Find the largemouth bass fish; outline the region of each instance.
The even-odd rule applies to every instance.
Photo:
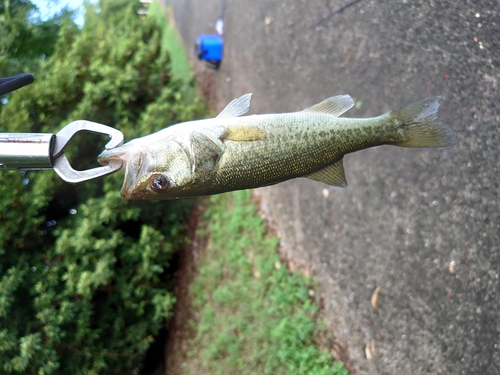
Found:
[[[347,187],[343,165],[343,155],[359,150],[380,145],[392,145],[404,147],[440,147],[454,145],[457,141],[456,133],[448,126],[438,120],[439,97],[428,98],[398,110],[393,110],[378,117],[358,119],[338,117],[355,105],[352,98],[346,95],[332,97],[302,111],[293,113],[254,115],[239,117],[248,111],[251,93],[234,100],[215,118],[181,123],[144,137],[133,140],[117,148],[105,151],[99,157],[99,163],[106,165],[111,160],[121,160],[126,176],[120,193],[123,199],[143,199],[156,200],[216,194],[234,190],[260,187],[274,184],[297,177],[305,177],[334,186]]]

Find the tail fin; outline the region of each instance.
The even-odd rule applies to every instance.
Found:
[[[401,120],[408,131],[408,139],[395,144],[398,146],[415,148],[426,147],[442,147],[455,145],[458,141],[456,132],[447,125],[437,119],[440,97],[431,97],[409,105],[401,109],[392,111],[389,114]]]

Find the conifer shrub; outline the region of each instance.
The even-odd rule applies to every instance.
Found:
[[[123,374],[139,369],[146,353],[172,309],[175,300],[169,285],[169,269],[173,254],[182,246],[184,240],[182,223],[190,202],[127,202],[118,198],[123,172],[77,185],[66,184],[53,171],[0,171],[0,374]],[[161,31],[152,17],[141,22],[136,13],[137,5],[127,0],[102,0],[97,6],[87,5],[85,25],[80,31],[70,20],[62,25],[55,53],[39,66],[35,83],[12,94],[0,114],[0,132],[39,132],[54,133],[73,120],[84,119],[116,127],[124,132],[126,140],[151,133],[172,124],[201,116],[205,109],[203,103],[189,95],[191,102],[187,102],[185,83],[171,77],[169,54],[161,47]],[[81,135],[71,141],[66,153],[76,170],[97,166],[96,157],[108,140],[96,135]]]

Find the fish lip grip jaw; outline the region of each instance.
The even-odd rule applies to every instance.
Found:
[[[75,184],[110,174],[122,168],[122,162],[118,160],[113,160],[106,166],[80,171],[73,169],[64,153],[64,149],[75,134],[81,131],[85,131],[93,133],[108,135],[111,139],[105,146],[106,150],[112,149],[123,144],[124,138],[123,134],[116,129],[97,123],[83,120],[79,120],[70,123],[56,134],[22,133],[0,133],[0,171],[9,169],[28,170],[37,170],[54,169],[59,176],[66,182]],[[24,73],[15,76],[0,78],[0,95],[4,95],[34,82],[34,76],[28,73]]]
[[[53,169],[64,181],[74,184],[104,176],[117,171],[122,168],[122,162],[118,160],[113,160],[106,166],[80,171],[73,169],[63,151],[75,134],[81,131],[107,135],[112,139],[104,146],[107,151],[123,144],[124,140],[123,134],[118,130],[108,126],[90,121],[80,120],[70,123],[56,134],[0,133],[0,170],[5,169],[38,170]]]
[[[53,151],[53,168],[60,177],[67,182],[72,183],[78,183],[104,176],[118,171],[122,166],[122,160],[111,160],[108,165],[87,170],[82,171],[78,171],[72,168],[67,158],[64,153],[64,149],[74,135],[81,131],[85,131],[93,133],[108,135],[111,139],[105,146],[106,151],[122,145],[124,141],[124,136],[119,130],[102,124],[83,120],[78,120],[69,124],[56,134]]]

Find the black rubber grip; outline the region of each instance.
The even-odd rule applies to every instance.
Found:
[[[30,84],[34,81],[34,76],[28,73],[24,73],[19,75],[8,77],[0,78],[0,96],[8,93]]]

